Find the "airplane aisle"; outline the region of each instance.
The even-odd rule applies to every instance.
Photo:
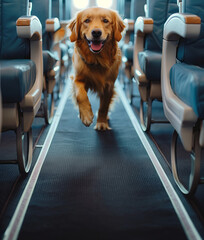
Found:
[[[163,187],[157,174],[121,102],[118,97],[110,118],[111,131],[97,132],[93,128],[96,122],[96,116],[93,124],[88,128],[83,125],[78,117],[78,113],[69,98],[67,101],[52,141],[28,207],[18,240],[21,239],[109,239],[187,239],[183,229],[166,192]],[[95,96],[90,96],[94,114],[98,107],[98,102]]]

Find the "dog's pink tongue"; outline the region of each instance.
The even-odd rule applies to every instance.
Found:
[[[92,43],[91,46],[92,50],[95,51],[99,51],[102,47],[102,43],[100,42],[101,43],[97,44]]]

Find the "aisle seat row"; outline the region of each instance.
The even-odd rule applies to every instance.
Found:
[[[160,0],[147,0],[144,6],[145,17],[141,15],[134,22],[134,46],[132,52],[132,60],[123,48],[123,56],[132,61],[132,65],[129,69],[129,79],[135,81],[138,88],[140,96],[140,120],[142,129],[146,132],[150,131],[152,121],[151,117],[152,113],[152,101],[157,100],[162,102],[164,112],[167,119],[171,124],[175,130],[172,140],[171,151],[171,158],[173,175],[176,182],[181,191],[187,195],[192,195],[202,181],[200,177],[200,171],[201,149],[204,145],[204,126],[203,122],[204,116],[204,35],[204,1],[200,0],[172,0],[168,1]],[[177,167],[178,163],[177,150],[177,139],[179,136],[185,150],[190,153],[192,161],[188,184],[186,186],[180,178]],[[126,20],[128,24],[131,20]],[[134,98],[133,93],[131,98]]]
[[[200,171],[201,150],[204,146],[204,126],[203,122],[204,118],[204,55],[204,2],[200,0],[182,0],[182,13],[173,15],[168,19],[164,26],[163,45],[161,80],[164,113],[175,130],[172,140],[172,154],[171,158],[172,164],[172,169],[175,181],[184,194],[191,195],[195,192],[199,183],[202,183]],[[191,154],[191,171],[189,175],[189,182],[188,187],[184,185],[182,180],[179,175],[177,165],[177,139],[179,135],[185,150]]]
[[[0,40],[0,75],[1,105],[1,131],[15,130],[16,134],[16,160],[7,161],[9,160],[0,159],[0,163],[17,163],[21,174],[24,176],[28,173],[31,165],[33,152],[32,131],[32,125],[35,117],[43,117],[46,124],[51,123],[54,112],[55,101],[59,96],[64,79],[67,75],[68,68],[61,69],[62,60],[64,65],[68,66],[69,58],[64,56],[68,53],[68,46],[64,46],[61,39],[54,41],[54,36],[61,27],[58,17],[52,17],[52,6],[55,0],[43,0],[45,1],[33,0],[30,2],[27,0],[0,0],[1,25]]]

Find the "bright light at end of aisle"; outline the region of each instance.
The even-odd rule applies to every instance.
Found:
[[[96,0],[97,6],[107,8],[111,8],[111,7],[113,3],[113,1],[111,0]]]
[[[82,9],[88,7],[89,3],[89,0],[73,0],[74,6],[78,9]]]

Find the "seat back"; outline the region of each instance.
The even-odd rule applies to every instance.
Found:
[[[69,0],[64,0],[63,3],[63,18],[61,19],[65,20],[69,20],[71,17],[71,1]]]
[[[136,20],[137,18],[137,17],[141,16],[145,16],[144,7],[145,3],[146,5],[146,0],[133,0],[131,1],[130,12],[130,19]]]
[[[1,28],[0,35],[0,59],[22,59],[29,58],[30,56],[30,50],[29,41],[26,39],[19,38],[17,35],[16,26],[16,22],[19,17],[24,15],[24,16],[28,14],[28,0],[0,0],[0,30]]]
[[[124,19],[125,18],[130,18],[130,10],[131,0],[118,0],[117,3],[117,10],[122,18]]]
[[[50,50],[51,46],[52,38],[52,36],[46,32],[46,20],[50,18],[51,18],[52,2],[52,0],[31,0],[32,2],[32,10],[31,14],[34,15],[36,15],[39,19],[42,25],[42,36],[43,46],[43,50]]]
[[[157,51],[161,52],[162,50],[163,31],[163,27],[165,22],[170,15],[174,13],[179,11],[177,3],[177,0],[147,0],[147,17],[149,17],[153,19],[154,23],[153,31],[152,33],[147,35],[145,39],[145,49],[148,50]]]
[[[52,0],[52,16],[53,18],[56,17],[60,20],[64,19],[63,18],[63,4],[62,0]]]
[[[126,18],[130,18],[130,12],[131,4],[131,0],[127,0],[125,1],[124,12],[124,17]]]
[[[191,40],[189,40],[185,39],[185,40],[181,39],[178,47],[177,56],[178,60],[185,63],[195,65],[202,67],[204,67],[204,1],[202,0],[185,0],[184,2],[183,0],[182,11],[184,13],[186,13],[198,15],[201,19],[201,29],[199,37],[195,39]]]
[[[136,21],[136,19],[140,16],[145,16],[144,7],[144,6],[146,2],[146,0],[131,0],[130,11],[130,19]],[[133,44],[134,40],[134,31],[130,36],[130,40]]]
[[[123,19],[124,17],[124,9],[125,3],[124,5],[125,1],[126,0],[118,0],[117,3],[117,10],[119,14]]]
[[[37,16],[41,22],[42,26],[42,31],[45,32],[45,25],[46,19],[51,18],[52,1],[50,0],[42,0],[44,1],[38,0],[31,0],[32,2],[32,10],[31,14]]]

